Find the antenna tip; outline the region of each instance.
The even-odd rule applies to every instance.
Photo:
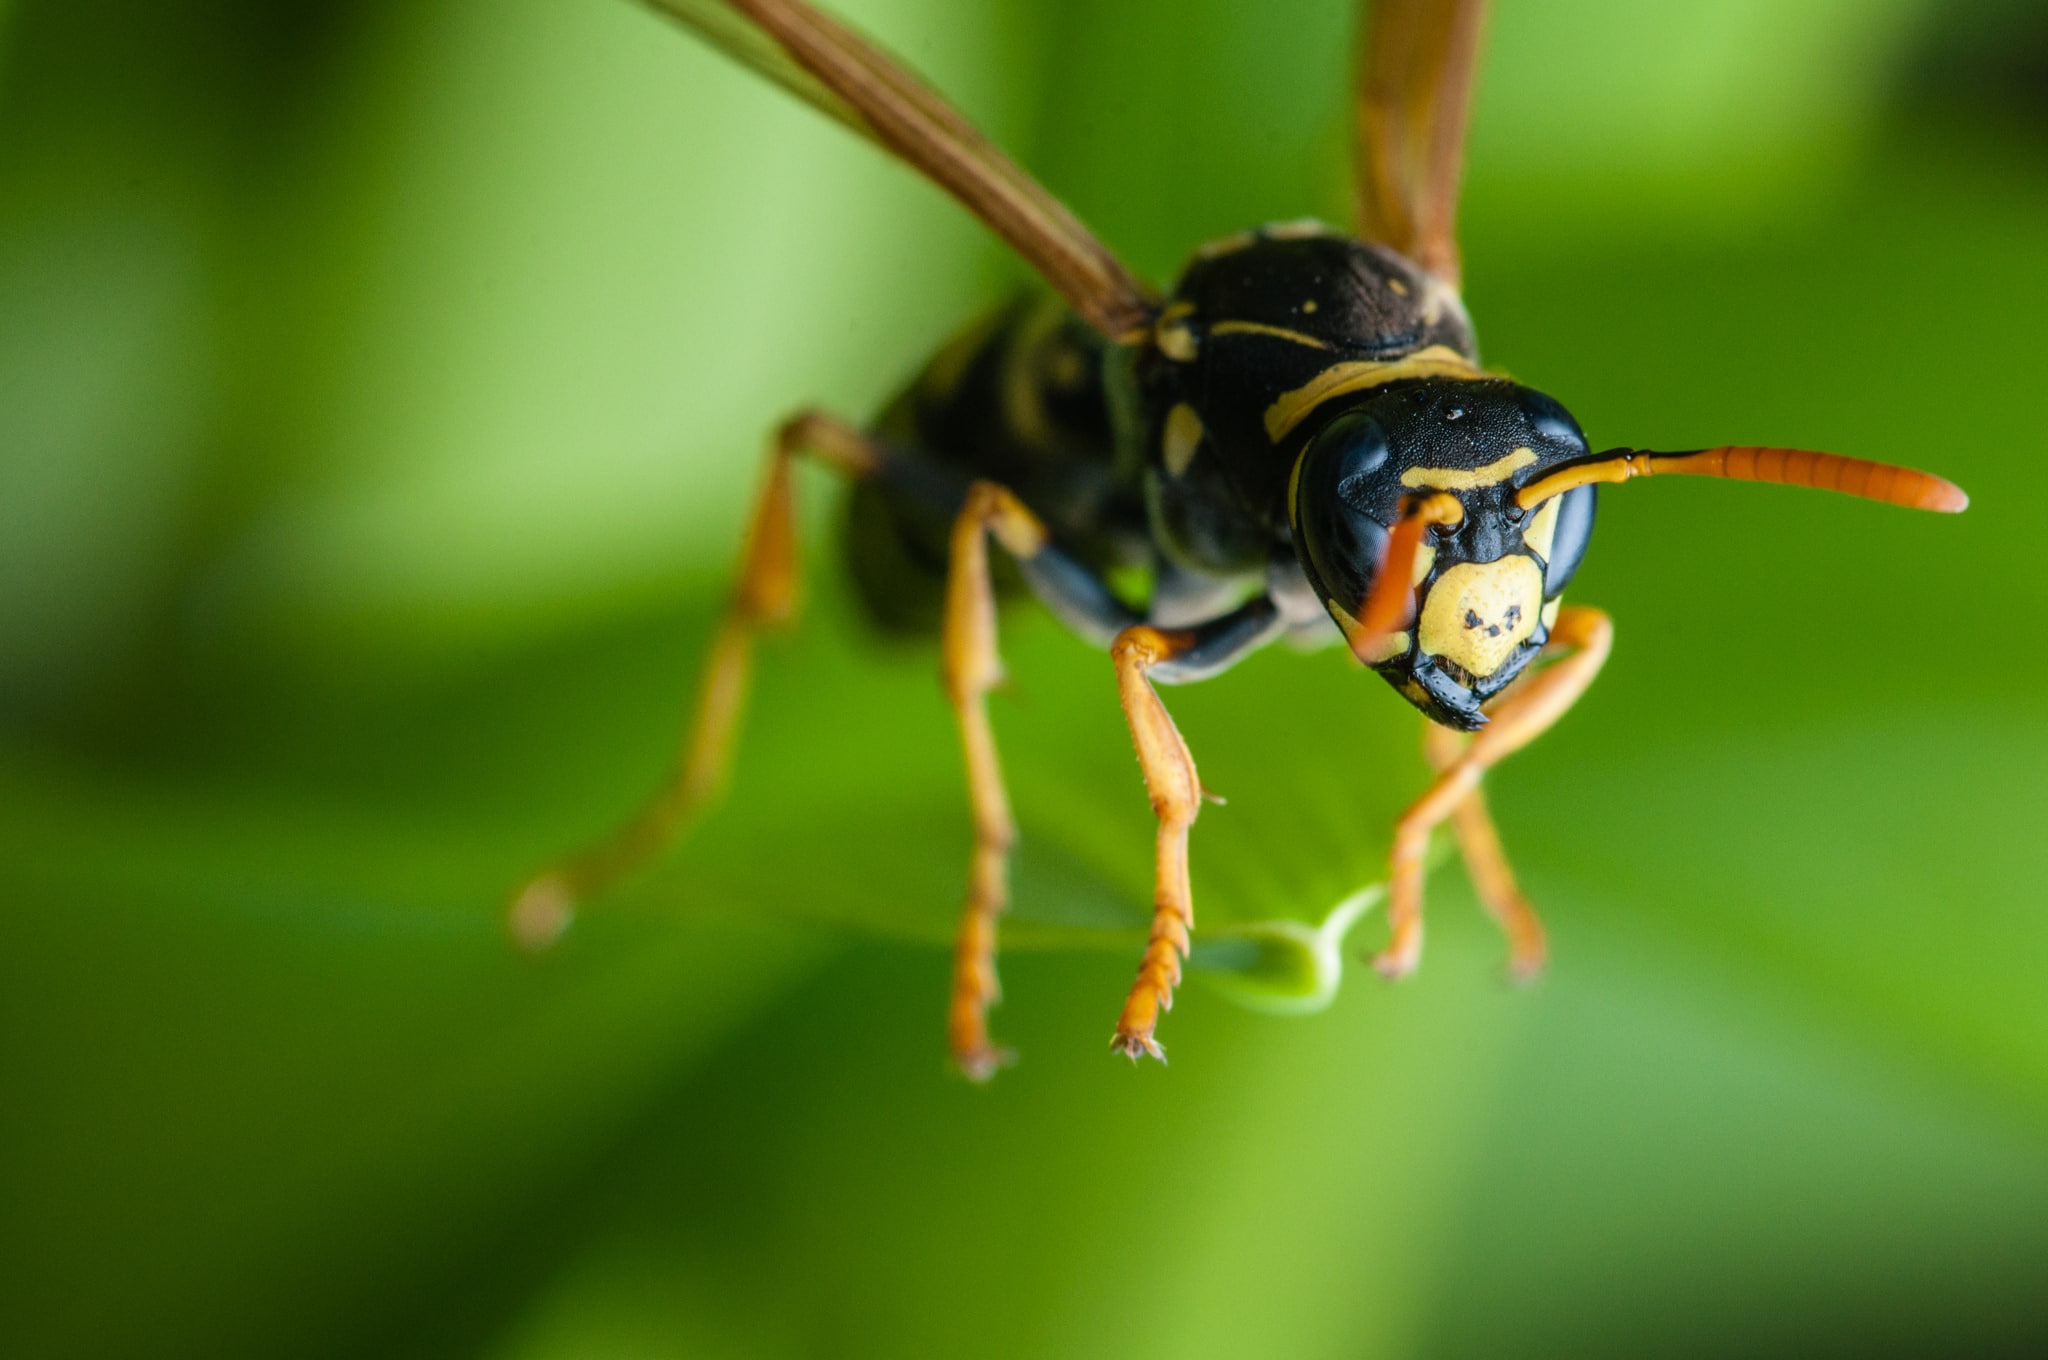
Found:
[[[1918,508],[1941,513],[1959,513],[1968,508],[1970,501],[1968,494],[1960,487],[1944,479],[1936,477],[1929,477],[1931,485],[1922,493]]]

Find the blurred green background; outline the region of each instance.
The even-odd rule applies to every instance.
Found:
[[[770,421],[804,400],[864,415],[1018,270],[941,195],[625,0],[14,1],[0,4],[0,1351],[10,1356],[451,1355],[587,1357],[2038,1353],[2048,1348],[2048,692],[2039,383],[2048,355],[2048,23],[2027,0],[1499,0],[1476,119],[1465,224],[1469,295],[1489,361],[1566,400],[1598,443],[1797,443],[1938,468],[1976,498],[1960,521],[1762,488],[1669,482],[1613,493],[1576,594],[1617,616],[1616,657],[1580,710],[1493,781],[1497,816],[1553,935],[1553,971],[1533,990],[1500,985],[1501,947],[1454,868],[1433,877],[1429,958],[1399,989],[1355,966],[1330,1007],[1303,1019],[1244,1010],[1197,977],[1162,1031],[1174,1065],[1133,1070],[1105,1053],[1145,897],[1150,821],[1102,659],[1028,614],[1007,626],[1016,700],[997,704],[1025,829],[1018,942],[1008,959],[997,1029],[1025,1058],[986,1090],[947,1077],[939,1022],[967,828],[932,656],[866,640],[833,579],[830,488],[809,480],[814,605],[801,636],[769,646],[733,797],[686,850],[534,962],[505,946],[496,902],[521,873],[621,816],[665,768]],[[1345,7],[1339,0],[859,0],[846,11],[928,73],[1156,280],[1199,241],[1266,219],[1345,213]],[[1314,919],[1377,872],[1386,820],[1422,779],[1406,706],[1335,657],[1272,654],[1170,699],[1212,784],[1232,796],[1195,833],[1203,922]]]

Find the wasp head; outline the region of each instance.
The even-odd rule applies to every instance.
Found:
[[[1484,725],[1483,705],[1508,685],[1542,649],[1561,594],[1582,560],[1594,519],[1594,487],[1579,486],[1526,509],[1516,503],[1517,489],[1562,464],[1585,459],[1589,448],[1575,420],[1552,398],[1507,381],[1422,379],[1389,384],[1327,417],[1308,439],[1296,463],[1290,509],[1296,555],[1332,617],[1365,660],[1435,722],[1467,731]],[[1390,554],[1390,540],[1405,517],[1407,534],[1417,535],[1404,620],[1391,632],[1362,628],[1361,616]]]

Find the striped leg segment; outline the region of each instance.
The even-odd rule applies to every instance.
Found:
[[[1027,563],[1047,548],[1045,527],[1012,493],[990,482],[971,485],[952,530],[942,636],[942,679],[959,724],[971,806],[974,840],[967,893],[956,943],[947,1030],[952,1058],[970,1079],[984,1081],[1014,1056],[992,1044],[987,1029],[987,1010],[1001,998],[995,964],[997,923],[1008,901],[1008,854],[1017,838],[986,707],[986,694],[1004,679],[997,648],[996,603],[989,572],[988,541],[992,536],[1015,558]]]
[[[1190,944],[1193,913],[1188,861],[1188,836],[1204,796],[1192,755],[1157,693],[1153,680],[1177,683],[1205,678],[1271,639],[1285,626],[1270,598],[1258,597],[1236,610],[1193,629],[1166,630],[1143,624],[1124,629],[1112,643],[1121,703],[1131,731],[1157,824],[1154,915],[1146,947],[1111,1042],[1112,1049],[1135,1060],[1146,1054],[1164,1061],[1164,1050],[1153,1035],[1161,1012],[1170,1009]]]
[[[1170,1009],[1194,922],[1187,858],[1188,834],[1201,806],[1201,786],[1191,754],[1152,684],[1147,672],[1189,645],[1190,634],[1137,625],[1119,635],[1112,646],[1122,706],[1131,730],[1151,803],[1157,819],[1154,917],[1146,947],[1111,1041],[1112,1048],[1135,1060],[1147,1054],[1164,1061],[1165,1053],[1153,1035],[1161,1011]]]
[[[1395,979],[1412,971],[1419,960],[1422,943],[1421,912],[1424,860],[1430,833],[1446,819],[1461,817],[1460,809],[1474,798],[1486,771],[1548,730],[1578,699],[1595,679],[1612,645],[1612,624],[1603,612],[1588,608],[1565,608],[1552,629],[1550,645],[1563,655],[1516,686],[1489,715],[1491,720],[1441,771],[1432,785],[1397,821],[1394,836],[1388,909],[1390,940],[1373,962],[1382,974]],[[1473,803],[1475,811],[1463,814],[1458,829],[1483,897],[1494,907],[1491,894],[1500,884],[1489,885],[1484,875],[1506,866],[1482,803]],[[1480,852],[1475,858],[1467,826],[1479,831]]]
[[[1506,935],[1510,951],[1508,972],[1512,981],[1527,982],[1539,974],[1547,957],[1546,937],[1540,918],[1521,891],[1488,808],[1483,789],[1476,787],[1452,811],[1451,820],[1467,870],[1482,905]],[[1464,734],[1430,722],[1425,735],[1425,752],[1439,773],[1453,766],[1469,741]]]
[[[809,409],[785,421],[771,438],[764,478],[744,544],[735,588],[704,664],[696,710],[668,782],[635,816],[610,836],[578,852],[527,881],[512,898],[507,924],[516,941],[530,949],[545,949],[567,929],[579,904],[603,893],[671,847],[723,787],[750,679],[754,639],[762,629],[788,623],[796,614],[799,571],[791,466],[796,456],[806,453],[851,478],[875,477],[885,465],[884,450],[854,425]]]

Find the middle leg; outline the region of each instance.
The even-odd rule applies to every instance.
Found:
[[[1045,526],[1009,491],[992,483],[978,482],[971,486],[953,526],[943,620],[941,678],[959,725],[969,790],[974,839],[966,899],[956,940],[948,1020],[948,1044],[955,1062],[971,1080],[984,1081],[1014,1056],[990,1042],[986,1011],[1001,998],[995,964],[997,921],[1008,903],[1008,854],[1017,838],[985,698],[1004,678],[996,638],[996,602],[989,569],[987,539],[993,535],[1012,556],[1027,562],[1046,548]]]

